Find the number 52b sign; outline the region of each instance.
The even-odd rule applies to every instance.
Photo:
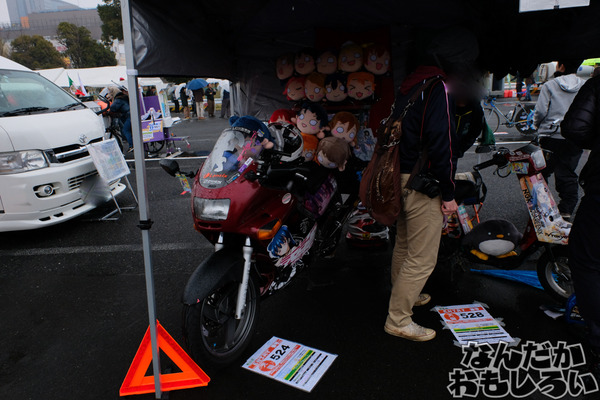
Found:
[[[438,313],[446,325],[452,332],[460,345],[467,344],[470,342],[482,343],[513,342],[514,340],[498,323],[487,311],[481,304],[469,304],[467,305],[461,305],[444,307],[440,306],[434,308]]]

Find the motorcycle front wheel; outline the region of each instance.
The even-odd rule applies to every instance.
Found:
[[[574,291],[573,283],[568,261],[568,252],[566,246],[560,246],[547,249],[539,258],[537,264],[537,274],[541,284],[550,295],[559,302],[564,303]]]
[[[230,365],[240,357],[252,339],[258,318],[259,306],[259,288],[256,277],[250,276],[244,310],[241,319],[235,319],[235,311],[238,294],[239,283],[230,281],[215,289],[201,301],[192,305],[184,305],[183,312],[183,333],[190,356],[202,368],[217,370]]]

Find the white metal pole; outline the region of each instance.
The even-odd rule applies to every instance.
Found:
[[[156,310],[151,247],[149,231],[152,224],[149,214],[146,172],[144,158],[143,144],[141,131],[140,110],[138,91],[138,81],[134,55],[132,18],[129,0],[121,0],[121,7],[124,39],[127,71],[127,84],[129,95],[132,131],[134,147],[135,167],[139,204],[139,215],[140,221],[139,226],[142,232],[142,238],[146,284],[150,332],[152,352],[152,357],[156,399],[160,399],[162,395],[160,383],[160,361],[157,337]]]

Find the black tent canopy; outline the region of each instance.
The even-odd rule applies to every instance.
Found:
[[[314,33],[316,29],[325,28],[350,32],[356,32],[387,26],[393,33],[425,32],[455,25],[461,25],[472,30],[479,41],[480,50],[479,63],[484,69],[501,75],[510,71],[531,69],[532,65],[568,57],[590,58],[600,55],[600,3],[592,0],[590,6],[524,13],[518,13],[519,0],[372,0],[368,1],[336,0],[230,0],[219,2],[180,0],[132,0],[136,67],[140,76],[162,76],[166,75],[195,76],[199,75],[236,80],[245,77],[246,61],[270,56],[270,62],[283,52],[305,46],[314,46]],[[391,36],[393,43],[408,38]]]

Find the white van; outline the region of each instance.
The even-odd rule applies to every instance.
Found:
[[[96,179],[97,172],[85,145],[104,140],[105,128],[100,117],[74,97],[39,74],[4,57],[0,57],[0,232],[31,229],[57,224],[80,215],[94,208],[97,202],[86,203],[80,188],[86,180]],[[108,184],[114,196],[125,190],[126,186],[116,181]]]

